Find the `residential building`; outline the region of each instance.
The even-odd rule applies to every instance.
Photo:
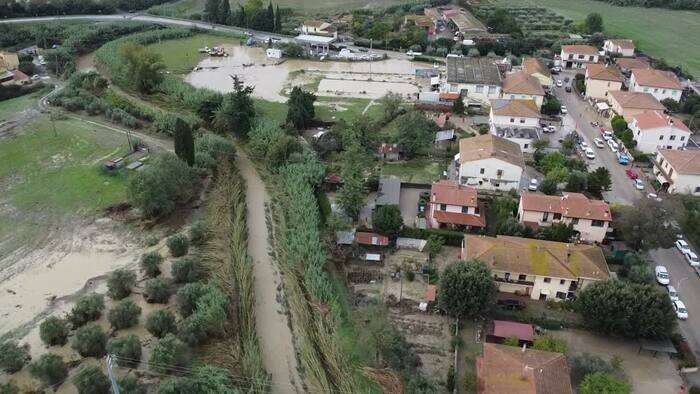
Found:
[[[598,63],[599,59],[599,53],[596,47],[585,45],[562,45],[560,57],[564,68],[571,69],[571,68],[578,69],[584,68],[587,63]]]
[[[404,28],[414,26],[418,27],[426,31],[428,35],[435,34],[435,23],[429,16],[423,15],[405,15],[403,25]]]
[[[500,320],[493,320],[488,326],[486,336],[486,341],[492,343],[502,343],[506,340],[514,337],[518,339],[519,345],[533,345],[535,334],[534,325],[516,322]]]
[[[337,40],[338,36],[337,29],[329,23],[324,21],[316,20],[307,20],[302,23],[301,30],[302,34],[310,35],[327,37],[331,37]]]
[[[466,36],[476,36],[488,33],[487,29],[481,21],[464,8],[453,7],[443,10],[443,14],[456,29],[458,31]]]
[[[630,57],[634,56],[635,46],[633,40],[627,39],[609,39],[604,41],[603,50],[609,55],[616,55],[626,57]]]
[[[539,126],[540,112],[534,100],[507,100],[500,99],[496,100],[492,100],[489,119],[491,133],[519,144],[522,152],[532,153],[534,151],[533,142],[540,138]]]
[[[378,188],[377,195],[375,201],[375,206],[379,207],[385,205],[399,205],[400,201],[400,197],[401,183],[400,179],[392,177],[387,177],[383,178],[380,178]]]
[[[32,83],[28,76],[18,69],[9,71],[0,68],[0,85],[6,86],[11,85],[24,85]]]
[[[398,144],[394,144],[382,143],[377,150],[376,156],[380,159],[388,161],[395,161],[399,160],[400,156],[400,149]]]
[[[567,360],[564,354],[540,350],[530,349],[492,343],[484,343],[482,355],[477,357],[475,361],[477,386],[476,390],[477,394],[572,394],[573,390],[570,378],[570,372]]]
[[[609,91],[617,91],[621,90],[623,84],[624,78],[619,70],[613,66],[604,65],[596,63],[586,64],[585,80],[586,90],[586,97],[603,100],[607,100]]]
[[[550,71],[548,67],[540,60],[533,57],[523,58],[522,65],[522,71],[528,75],[532,76],[538,79],[541,85],[546,88],[552,88],[554,81]]]
[[[662,101],[665,99],[671,99],[675,101],[680,101],[683,88],[675,74],[669,71],[658,70],[654,69],[634,69],[631,73],[629,86],[629,90],[633,92],[642,92],[652,94],[657,100]]]
[[[636,115],[648,111],[662,111],[666,108],[654,96],[649,93],[640,92],[618,91],[609,92],[609,100],[612,110],[629,122]]]
[[[647,69],[652,68],[648,60],[644,58],[639,57],[637,58],[619,58],[615,59],[615,63],[619,70],[628,77],[633,69]]]
[[[662,189],[670,193],[691,194],[696,196],[700,196],[700,150],[675,150],[659,149],[655,158],[653,172],[657,180],[661,183]]]
[[[478,200],[478,193],[476,188],[460,185],[458,182],[449,180],[441,180],[432,184],[430,195],[430,199],[425,214],[428,227],[433,228],[439,228],[445,226],[451,227],[484,228],[486,224],[485,216],[483,210],[479,205]]]
[[[517,218],[519,222],[534,228],[549,226],[556,223],[570,224],[577,233],[581,241],[601,243],[610,229],[612,219],[610,207],[607,203],[601,200],[593,200],[580,193],[566,193],[562,196],[553,196],[536,193],[525,192],[521,194]]]
[[[574,296],[577,291],[595,282],[610,279],[610,272],[601,248],[594,245],[557,242],[501,235],[494,237],[466,234],[464,238],[460,256],[462,260],[479,260],[489,266],[499,291],[524,295],[536,300],[563,300]]]
[[[524,100],[532,100],[536,103],[538,111],[541,107],[544,99],[545,93],[540,82],[536,77],[529,75],[522,71],[507,74],[504,80],[503,80],[501,92],[501,97],[507,99],[513,100],[517,99]]]
[[[19,59],[17,54],[15,53],[0,51],[0,69],[3,69],[11,71],[16,69],[19,65]]]
[[[355,242],[360,245],[371,246],[389,246],[389,237],[370,232],[355,232]]]
[[[628,124],[629,129],[632,131],[634,140],[637,141],[636,149],[645,153],[654,153],[659,149],[683,149],[687,144],[692,132],[681,120],[675,117],[667,115],[660,111],[647,111],[642,113],[636,114]]]
[[[481,57],[449,57],[446,58],[447,68],[447,73],[446,80],[441,90],[444,92],[459,93],[464,98],[467,105],[480,106],[488,102],[488,100],[499,98],[501,87],[501,75],[497,65],[494,64],[492,59]]]
[[[521,181],[523,170],[525,166],[522,152],[518,144],[501,137],[490,134],[487,134],[460,140],[459,167],[459,182],[463,185],[473,186],[479,189],[507,191],[513,189],[518,189]]]

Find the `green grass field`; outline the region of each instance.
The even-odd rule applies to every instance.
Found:
[[[334,11],[344,11],[367,7],[384,7],[396,4],[414,3],[419,4],[424,4],[415,0],[329,0],[325,1],[311,0],[279,0],[272,3],[276,6],[278,5],[282,8],[290,8],[297,12],[307,15],[307,14],[326,13]],[[205,0],[180,0],[172,3],[168,3],[150,8],[149,12],[155,14],[166,16],[180,17],[190,15],[194,13],[203,13]],[[246,0],[231,0],[231,9],[236,9],[239,4],[245,5]],[[263,6],[268,6],[266,1]]]
[[[408,162],[396,163],[384,163],[381,170],[381,176],[395,176],[399,178],[404,182],[425,183],[431,183],[438,180],[443,171],[447,168],[447,165],[441,162],[419,159]]]
[[[36,92],[26,95],[7,100],[0,101],[0,122],[7,120],[10,116],[14,114],[27,108],[33,104],[42,96],[47,93],[51,89],[47,88]]]
[[[188,73],[194,68],[205,55],[198,53],[198,49],[207,46],[211,47],[227,43],[233,43],[238,42],[238,39],[232,36],[211,34],[198,34],[191,37],[174,40],[169,40],[156,44],[148,45],[149,50],[160,55],[168,71],[178,74],[184,74]]]
[[[635,40],[638,49],[652,56],[665,59],[670,65],[680,64],[696,77],[700,77],[700,12],[682,11],[655,8],[621,7],[613,6],[604,2],[588,0],[494,0],[493,5],[510,6],[523,6],[544,7],[554,11],[577,22],[584,20],[588,13],[597,12],[603,16],[605,32]]]

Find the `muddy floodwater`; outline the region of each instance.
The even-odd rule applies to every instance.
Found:
[[[255,87],[254,96],[272,101],[282,102],[286,100],[283,90],[292,86],[306,84],[318,80],[320,84],[318,94],[327,96],[347,97],[376,98],[391,90],[409,96],[418,92],[419,88],[415,81],[414,75],[417,68],[430,68],[429,64],[423,64],[400,59],[390,59],[368,62],[320,61],[301,59],[267,59],[264,49],[233,45],[224,46],[229,57],[207,57],[198,64],[198,68],[187,76],[186,81],[196,87],[207,88],[221,92],[227,92],[232,90],[231,76],[238,76],[244,83]],[[367,83],[371,71],[372,82]],[[300,70],[304,70],[304,75],[297,75]],[[292,73],[296,74],[290,79]]]

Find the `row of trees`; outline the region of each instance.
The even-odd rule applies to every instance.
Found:
[[[282,15],[278,6],[274,9],[271,1],[265,9],[261,0],[250,0],[244,4],[239,4],[238,8],[232,12],[229,0],[207,0],[205,4],[204,15],[204,20],[214,23],[252,28],[250,29],[272,32],[281,32],[281,21]]]
[[[609,190],[612,184],[609,171],[603,167],[599,167],[588,173],[586,164],[578,158],[569,158],[559,152],[544,153],[539,144],[534,155],[535,163],[535,167],[541,172],[545,174],[545,179],[539,184],[539,190],[546,194],[552,195],[557,193],[559,184],[564,183],[565,185],[564,190],[571,192],[587,192],[596,196],[600,196],[603,191]],[[567,137],[562,146],[564,151],[574,151],[576,142],[572,137]]]

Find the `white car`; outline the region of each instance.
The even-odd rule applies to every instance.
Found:
[[[665,266],[660,266],[660,265],[655,267],[655,276],[658,283],[665,286],[669,284],[670,282],[670,278],[667,270]]]
[[[420,56],[423,54],[420,52],[415,52],[410,50],[405,54],[408,56]]]
[[[690,248],[689,244],[684,240],[682,239],[678,239],[675,243],[675,245],[681,253],[685,254],[686,253],[691,251]]]
[[[563,86],[563,82],[561,80],[557,80],[556,82],[556,86],[558,87],[562,87]]]
[[[607,141],[608,141],[612,140],[613,136],[613,133],[609,131],[605,131],[603,134],[603,139]]]
[[[639,190],[644,190],[645,186],[643,182],[639,179],[635,179],[633,182],[636,189]]]
[[[688,262],[688,263],[691,267],[695,267],[700,266],[700,261],[695,253],[691,251],[689,251],[684,253],[684,256]]]
[[[538,187],[538,180],[534,178],[532,178],[528,186],[528,190],[532,191],[536,191]]]
[[[567,107],[563,105],[560,108],[560,112],[563,114],[567,114],[568,112]]]
[[[667,286],[668,295],[671,301],[675,301],[679,300],[679,296],[677,292],[673,286],[669,285],[670,286]]]
[[[594,144],[599,148],[604,148],[604,143],[602,139],[598,138],[594,138]]]
[[[585,150],[589,148],[588,144],[584,141],[582,140],[580,143],[581,150],[585,151]]]
[[[675,300],[677,301],[673,301],[673,307],[679,320],[686,320],[688,317],[688,312],[683,302],[679,300]]]
[[[609,141],[608,139],[608,145],[610,149],[613,153],[617,153],[618,151],[619,146],[614,140],[610,139]]]
[[[588,147],[585,151],[585,155],[588,159],[592,160],[595,159],[595,154],[592,148]]]

